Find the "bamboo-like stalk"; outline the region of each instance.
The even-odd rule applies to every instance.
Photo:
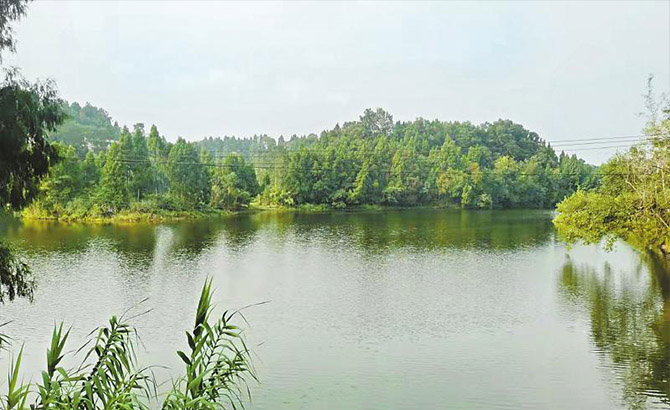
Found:
[[[158,395],[158,385],[150,367],[138,368],[135,351],[136,330],[129,324],[125,314],[119,317],[113,316],[106,325],[99,328],[89,334],[89,341],[73,354],[85,353],[80,365],[74,369],[66,369],[62,364],[67,340],[71,330],[65,330],[62,323],[54,327],[46,357],[46,368],[41,374],[41,381],[33,384],[19,381],[19,373],[23,352],[23,348],[11,363],[8,379],[7,395],[0,397],[0,410],[66,410],[143,410],[151,408],[196,410],[207,409],[243,408],[245,402],[250,396],[247,380],[257,380],[250,359],[250,354],[242,337],[240,328],[232,324],[232,320],[238,312],[225,312],[218,319],[212,320],[212,282],[210,278],[204,284],[196,312],[194,326],[191,332],[187,332],[187,340],[190,350],[189,355],[181,351],[176,352],[186,365],[185,374],[172,383],[170,391]],[[166,397],[162,404],[158,402],[158,397]]]

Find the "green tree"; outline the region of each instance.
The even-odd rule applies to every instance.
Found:
[[[391,204],[397,204],[405,206],[411,206],[419,204],[421,199],[423,184],[421,182],[425,180],[424,165],[424,158],[420,156],[414,147],[410,146],[399,149],[393,157],[391,168],[391,174],[389,184],[385,190],[385,201]]]
[[[152,125],[149,134],[147,144],[148,149],[150,157],[156,161],[162,161],[167,160],[169,153],[169,147],[167,142],[163,136],[161,136],[156,125]]]
[[[10,70],[0,89],[0,198],[3,206],[7,205],[17,208],[23,207],[31,201],[38,192],[37,187],[38,178],[47,173],[49,166],[57,160],[56,152],[46,138],[46,134],[60,123],[64,117],[54,84],[50,82],[31,84],[20,77],[17,71]]]
[[[105,213],[114,213],[128,206],[129,202],[128,183],[128,167],[126,162],[124,162],[124,157],[122,153],[122,147],[120,143],[114,143],[107,152],[105,163],[101,176],[102,182],[100,194],[101,204]]]
[[[510,207],[519,202],[518,194],[519,176],[519,168],[517,163],[512,157],[506,156],[502,156],[495,161],[492,173],[493,185],[490,194],[495,205],[502,207]]]
[[[208,175],[204,165],[200,161],[200,157],[194,146],[188,143],[184,139],[179,138],[170,151],[168,159],[167,170],[167,174],[170,185],[170,192],[181,201],[189,208],[195,208],[207,202],[208,201],[207,194],[209,187]]]
[[[25,15],[28,1],[26,0],[4,0],[0,2],[0,62],[2,62],[2,51],[6,50],[15,51],[16,42],[13,35],[12,23],[18,20]]]
[[[86,155],[86,156],[82,164],[82,183],[84,188],[90,189],[98,185],[100,178],[100,169],[95,156],[91,150]]]
[[[143,124],[136,124],[132,133],[125,127],[119,131],[115,151],[105,147],[97,157],[81,152],[76,144],[76,155],[84,159],[78,183],[82,187],[70,202],[88,207],[90,186],[95,183],[96,163],[102,187],[96,197],[105,209],[114,212],[128,207],[143,213],[157,208],[179,210],[207,205],[222,208],[241,208],[257,197],[259,204],[292,206],[307,204],[323,204],[332,207],[372,204],[411,206],[427,204],[471,208],[506,208],[519,207],[548,208],[579,188],[591,188],[598,183],[595,168],[574,156],[560,156],[536,134],[509,120],[478,124],[419,119],[414,121],[394,123],[391,115],[383,110],[365,110],[358,120],[338,125],[317,135],[293,136],[279,144],[265,134],[243,139],[233,137],[209,138],[190,144],[180,141],[176,144],[168,143],[154,124],[146,137]],[[70,109],[80,123],[104,126],[112,121],[102,109],[71,103]],[[223,158],[223,163],[215,165],[215,158]]]
[[[381,108],[377,108],[376,110],[366,109],[362,116],[360,118],[360,122],[363,128],[363,136],[368,137],[376,137],[382,135],[390,135],[392,131],[394,123],[393,120],[393,116]]]
[[[654,102],[653,94],[650,90],[647,103],[651,110],[648,123],[645,131],[648,137],[647,143],[631,148],[627,153],[617,155],[600,168],[602,184],[598,189],[591,191],[579,190],[559,204],[557,208],[559,214],[554,221],[563,237],[570,242],[581,240],[588,243],[598,243],[604,238],[610,248],[616,239],[623,239],[643,249],[662,253],[666,255],[670,254],[670,182],[667,178],[670,174],[670,106],[665,100],[661,106]]]
[[[157,126],[152,124],[147,141],[147,146],[150,159],[153,166],[153,177],[154,179],[153,186],[155,194],[166,192],[168,189],[168,182],[166,172],[166,163],[168,159],[170,148],[168,143],[163,136],[160,135]]]
[[[379,182],[374,180],[374,177],[371,171],[371,162],[369,159],[364,161],[362,166],[358,173],[354,182],[354,188],[349,194],[349,201],[354,204],[360,204],[368,201],[374,203],[375,190],[378,188]]]
[[[144,125],[140,123],[134,125],[134,130],[132,136],[132,142],[130,145],[130,155],[131,161],[129,165],[129,170],[130,174],[129,181],[129,191],[133,197],[138,201],[148,194],[155,190],[154,184],[156,183],[155,170],[152,163],[149,158],[149,150],[147,144],[147,140],[144,134]]]
[[[46,139],[47,132],[54,130],[63,120],[62,102],[58,97],[54,84],[50,81],[31,84],[21,77],[16,69],[6,71],[6,76],[0,87],[0,206],[18,208],[27,205],[37,193],[38,179],[47,173],[48,167],[57,160],[56,152]],[[8,246],[0,241],[0,302],[13,299],[17,296],[32,296],[33,287],[28,266],[14,256]],[[15,46],[11,24],[25,14],[27,1],[19,0],[7,0],[0,2],[0,61],[4,50],[13,51]],[[4,337],[0,336],[0,342],[4,342]]]
[[[79,194],[80,196],[83,186],[83,177],[81,164],[78,160],[74,147],[61,144],[53,144],[60,158],[59,162],[50,168],[48,177],[44,178],[40,184],[40,189],[41,193],[40,200],[50,211],[56,214],[62,212],[62,207],[68,203]]]

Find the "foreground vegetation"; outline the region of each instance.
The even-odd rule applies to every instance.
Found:
[[[161,408],[167,410],[175,409],[200,410],[209,409],[242,408],[249,395],[246,381],[257,380],[250,362],[250,355],[239,328],[230,322],[238,312],[224,312],[219,318],[213,318],[211,280],[207,280],[202,290],[192,331],[186,333],[189,350],[176,352],[185,365],[185,374],[172,382],[170,390],[164,393],[158,393],[159,385],[149,367],[141,368],[137,366],[135,347],[136,331],[128,322],[132,319],[127,313],[119,317],[112,317],[107,325],[99,328],[92,339],[79,350],[74,355],[83,354],[83,359],[73,368],[65,367],[64,361],[73,355],[65,350],[70,331],[64,329],[62,323],[54,328],[46,355],[46,367],[41,375],[41,382],[24,384],[20,378],[20,371],[23,349],[13,359],[8,376],[7,394],[0,399],[0,406],[3,410],[44,409],[94,410],[99,409],[148,409],[163,396]]]
[[[38,179],[46,174],[57,157],[54,149],[45,137],[49,131],[54,131],[64,118],[61,107],[63,103],[59,98],[51,81],[30,83],[21,77],[17,69],[7,69],[5,73],[5,78],[0,85],[0,207],[6,209],[18,209],[29,203],[38,192],[37,185]],[[9,247],[0,241],[0,303],[18,297],[32,297],[33,285],[29,267],[13,255]],[[15,44],[11,24],[23,16],[26,10],[26,1],[18,0],[0,0],[0,63],[4,51],[13,51]],[[0,343],[6,340],[0,335]]]
[[[610,248],[616,239],[622,239],[631,243],[639,248],[668,256],[670,252],[670,104],[663,98],[659,103],[650,90],[647,100],[650,116],[646,130],[647,142],[632,148],[626,153],[617,155],[601,167],[602,183],[600,187],[592,191],[580,190],[559,204],[557,208],[559,215],[555,218],[555,223],[563,237],[569,242],[582,241],[588,243],[598,243],[604,239]]]

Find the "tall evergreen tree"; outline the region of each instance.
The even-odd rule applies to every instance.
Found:
[[[167,174],[170,185],[170,192],[190,208],[194,208],[206,203],[208,199],[207,194],[209,186],[208,174],[204,166],[200,161],[200,157],[194,146],[183,139],[179,138],[170,151],[168,159],[167,170]]]

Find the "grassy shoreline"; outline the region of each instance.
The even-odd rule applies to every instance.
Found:
[[[116,214],[108,216],[88,216],[66,215],[38,215],[21,212],[17,215],[20,219],[32,221],[43,221],[73,223],[99,223],[103,224],[114,223],[157,223],[184,220],[190,220],[232,215],[238,212],[209,209],[207,210],[178,211],[158,210],[149,212],[127,211],[122,211]]]
[[[217,217],[227,217],[244,214],[255,213],[295,213],[310,214],[340,212],[374,212],[395,211],[407,209],[426,209],[459,210],[463,208],[436,204],[415,206],[364,205],[352,206],[344,208],[336,207],[325,204],[304,204],[294,207],[270,205],[251,204],[248,208],[234,211],[211,208],[207,208],[200,210],[155,210],[147,211],[125,210],[113,215],[107,216],[74,215],[70,214],[62,215],[53,215],[23,211],[13,213],[20,219],[30,221],[44,221],[70,223],[115,224],[138,223],[158,223],[188,220],[193,220]],[[474,211],[483,209],[472,209]]]
[[[192,220],[216,217],[224,217],[250,213],[303,213],[307,214],[314,213],[343,212],[377,212],[407,209],[461,209],[453,207],[446,207],[442,205],[425,205],[410,207],[379,205],[361,205],[353,207],[341,208],[323,204],[305,204],[293,207],[253,204],[245,209],[233,211],[210,208],[199,210],[184,210],[180,211],[164,210],[141,211],[133,210],[125,210],[113,215],[108,216],[94,215],[96,216],[66,214],[54,215],[32,212],[25,210],[13,214],[20,219],[30,221],[44,221],[70,223],[120,224],[125,223],[158,223],[185,220]]]

